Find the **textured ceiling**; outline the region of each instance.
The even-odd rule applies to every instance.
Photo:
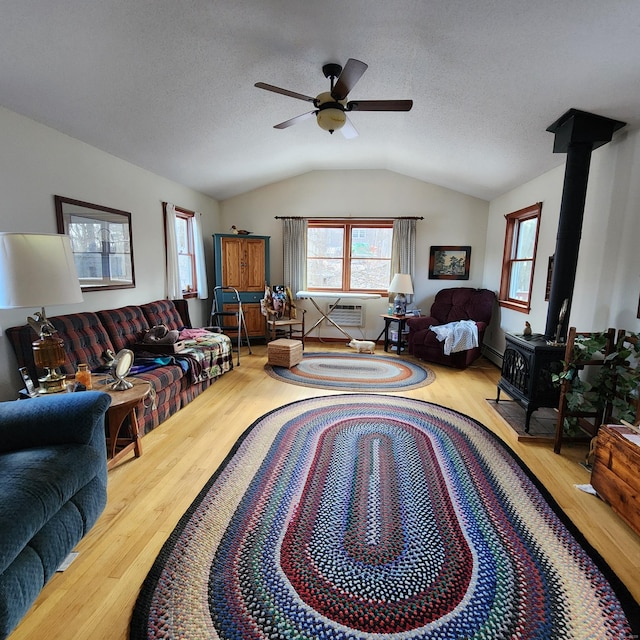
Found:
[[[628,122],[627,131],[640,126],[640,2],[633,0],[352,0],[348,2],[289,0],[0,0],[0,104],[114,155],[221,200],[271,182],[317,169],[388,169],[489,200],[565,161],[552,153],[553,136],[544,129],[571,107]],[[313,96],[329,88],[320,68],[327,62],[345,63],[350,56],[370,65],[349,99],[414,99],[414,108],[408,113],[351,112],[350,117],[360,134],[354,141],[320,130],[313,119],[279,131],[273,125],[309,110],[310,104],[253,87],[257,80]]]

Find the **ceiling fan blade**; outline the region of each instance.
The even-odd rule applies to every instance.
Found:
[[[349,101],[346,107],[347,111],[410,111],[413,105],[413,100],[359,100],[357,101]]]
[[[280,94],[313,103],[315,99],[312,97],[285,89],[272,85],[266,83],[258,82],[254,86],[262,89]]]
[[[359,135],[357,130],[349,118],[347,118],[344,124],[340,130],[343,135],[346,139],[351,139],[355,138]]]
[[[318,112],[314,111],[312,111],[302,114],[283,122],[273,126],[278,129],[284,129],[289,127],[293,125],[308,119],[314,116]]]
[[[336,100],[342,100],[346,98],[348,94],[359,80],[367,69],[369,65],[358,60],[350,58],[343,69],[331,93],[332,97]]]

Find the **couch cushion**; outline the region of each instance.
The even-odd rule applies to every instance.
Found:
[[[129,349],[135,344],[142,341],[145,333],[151,326],[139,306],[127,306],[114,309],[98,311],[97,313],[112,342],[116,352],[122,349]]]
[[[142,305],[141,308],[150,326],[154,326],[163,324],[170,330],[180,330],[185,327],[185,323],[172,300],[164,300],[159,300]]]
[[[107,495],[106,489],[95,477],[60,508],[54,517],[49,520],[30,542],[30,546],[37,552],[41,560],[45,573],[45,580],[49,580],[57,570],[61,563],[68,554],[92,527],[105,508]]]
[[[87,363],[90,370],[102,366],[105,361],[105,353],[108,349],[113,350],[114,346],[96,314],[92,312],[84,312],[55,317],[50,320],[59,332],[55,335],[64,341],[66,356],[65,364],[59,369],[64,373],[75,373],[78,363]]]
[[[6,638],[18,624],[39,594],[46,581],[41,558],[33,548],[25,547],[13,563],[0,574],[0,638]]]
[[[82,312],[48,318],[58,332],[54,335],[63,341],[66,358],[65,362],[59,369],[64,373],[74,373],[78,363],[87,363],[90,369],[95,369],[105,364],[104,354],[107,349],[114,350],[114,346],[95,312]],[[15,352],[19,365],[27,367],[33,379],[37,380],[38,376],[42,375],[42,371],[37,371],[33,362],[32,342],[39,338],[29,324],[18,327],[8,328],[7,333]]]
[[[42,589],[77,543],[88,531],[98,518],[106,504],[106,487],[95,477],[55,514],[21,551],[16,558],[0,575],[0,638],[6,637],[26,613]]]
[[[59,512],[62,506],[96,477],[96,470],[100,468],[100,458],[98,453],[89,445],[57,445],[57,446],[34,448],[0,455],[0,573],[15,559],[25,546],[46,523]]]

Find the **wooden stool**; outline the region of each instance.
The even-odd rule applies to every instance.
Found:
[[[303,355],[303,345],[300,340],[286,339],[278,339],[268,343],[267,350],[268,364],[274,366],[280,366],[290,368],[302,361]]]

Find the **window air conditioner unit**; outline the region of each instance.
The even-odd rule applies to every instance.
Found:
[[[328,315],[335,322],[340,326],[365,327],[365,307],[362,305],[338,304],[333,309]],[[327,312],[331,308],[332,304],[327,304]]]

